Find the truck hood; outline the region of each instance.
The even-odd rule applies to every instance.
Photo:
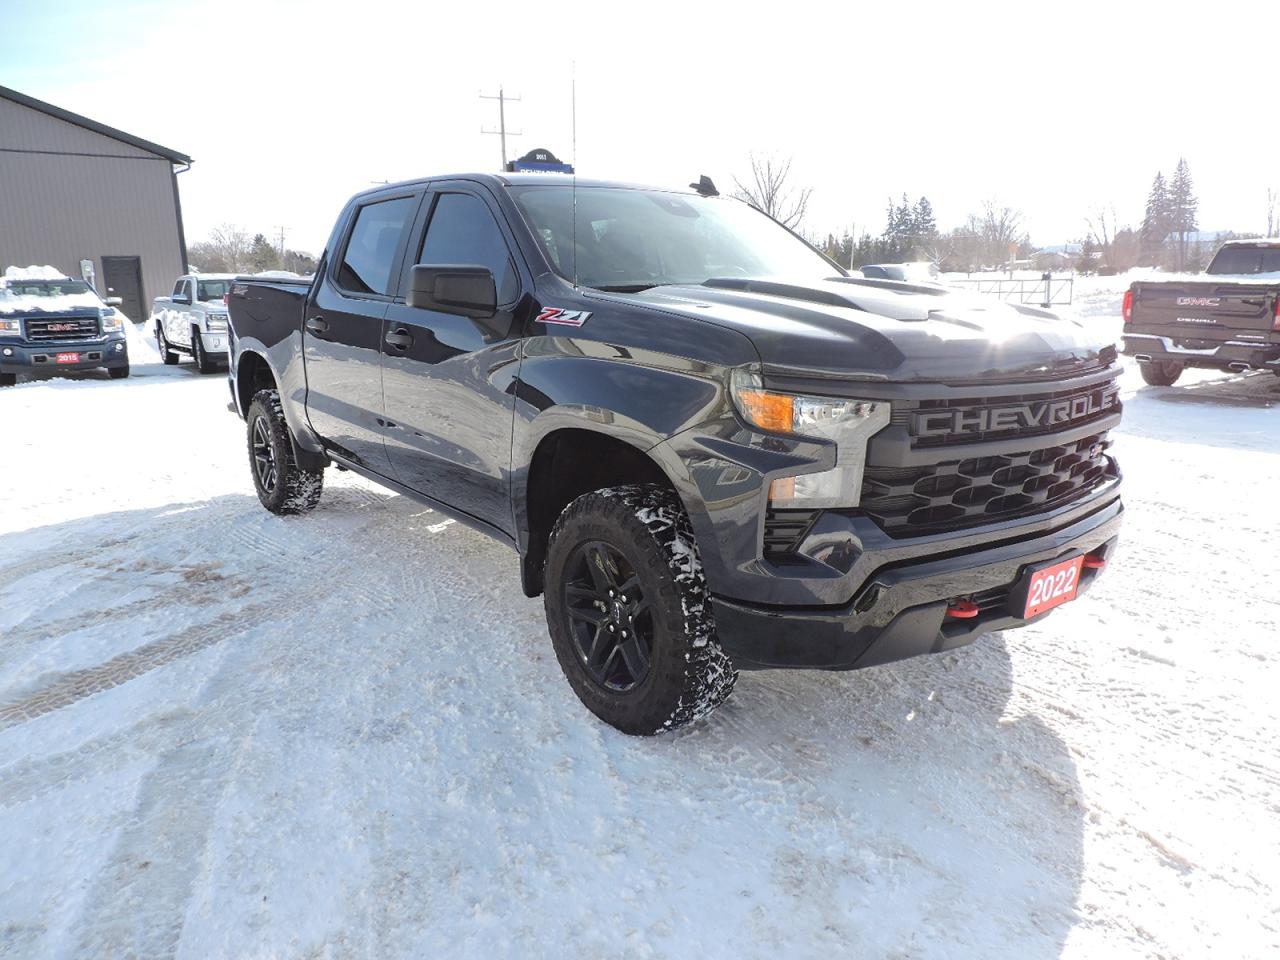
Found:
[[[817,281],[753,280],[713,279],[699,285],[657,287],[625,298],[736,330],[754,342],[767,374],[877,380],[946,382],[951,383],[1052,379],[1096,369],[1114,360],[1115,347],[1089,332],[1079,321],[1043,310],[943,288],[890,281],[836,278]]]

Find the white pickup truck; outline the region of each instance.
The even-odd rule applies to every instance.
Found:
[[[227,363],[228,352],[227,309],[224,299],[232,284],[235,274],[188,274],[177,279],[171,295],[154,299],[150,322],[154,328],[158,348],[165,364],[177,364],[181,354],[189,354],[201,373],[211,372]]]

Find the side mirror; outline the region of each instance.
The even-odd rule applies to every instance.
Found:
[[[189,296],[183,295],[172,297],[172,301],[175,303],[190,305],[192,301]]]
[[[107,306],[116,307],[121,306],[123,302],[121,297],[107,297],[104,302]]]
[[[406,299],[407,306],[463,316],[473,320],[482,331],[497,337],[505,337],[510,331],[510,317],[496,317],[497,303],[495,280],[492,273],[487,267],[475,265],[414,265],[411,270],[410,284]]]
[[[415,265],[411,271],[411,280],[407,300],[408,306],[467,316],[474,319],[490,318],[496,311],[496,289],[493,275],[487,267],[463,265]]]

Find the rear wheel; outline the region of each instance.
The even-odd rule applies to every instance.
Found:
[[[1149,362],[1140,362],[1139,366],[1142,377],[1147,384],[1155,386],[1171,386],[1178,380],[1184,368],[1182,363],[1175,361],[1151,361]]]
[[[166,338],[163,332],[161,325],[157,323],[156,330],[156,336],[157,346],[164,364],[169,365],[175,365],[179,362],[179,358],[178,354],[170,349]]]
[[[583,495],[568,505],[552,531],[546,566],[545,608],[556,656],[573,690],[593,714],[626,734],[650,735],[677,728],[707,715],[728,697],[738,676],[716,638],[708,591],[688,518],[673,493],[659,486],[637,485],[610,488]]]
[[[307,470],[297,464],[288,425],[284,417],[278,390],[260,390],[254,395],[246,415],[248,455],[256,490],[261,503],[269,511],[283,515],[307,513],[318,504],[323,488],[323,470]]]
[[[193,327],[191,331],[192,355],[198,370],[202,375],[215,371],[216,363],[212,360],[203,347],[201,335],[198,329]]]

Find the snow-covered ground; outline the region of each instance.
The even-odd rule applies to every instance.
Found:
[[[515,556],[496,543],[347,474],[329,472],[324,500],[312,516],[284,519],[263,512],[252,493],[240,423],[228,410],[225,378],[158,364],[153,349],[134,343],[135,375],[122,383],[95,376],[21,384],[0,398],[0,955],[7,957],[490,957],[1257,958],[1280,956],[1280,620],[1275,581],[1280,442],[1280,382],[1272,377],[1193,374],[1174,389],[1145,388],[1130,368],[1117,450],[1126,472],[1128,512],[1120,556],[1094,591],[1031,629],[987,636],[968,649],[852,674],[745,673],[731,701],[708,721],[673,736],[632,740],[598,723],[574,698],[553,657],[539,602],[520,595]],[[1092,323],[1115,324],[1122,279],[1077,292],[1077,313]]]

